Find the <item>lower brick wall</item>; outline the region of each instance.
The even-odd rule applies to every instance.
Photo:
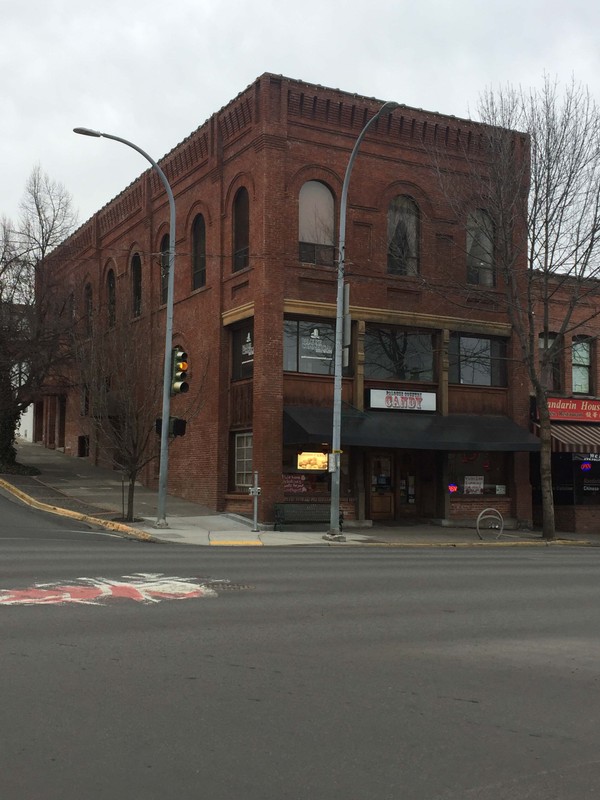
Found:
[[[463,498],[450,500],[450,520],[455,523],[461,521],[475,523],[479,514],[487,508],[493,508],[500,512],[505,520],[511,517],[512,511],[512,502],[511,498],[506,496],[497,497],[478,498]]]
[[[573,532],[585,534],[600,534],[600,506],[557,506],[555,509],[555,522],[556,530],[560,532]]]

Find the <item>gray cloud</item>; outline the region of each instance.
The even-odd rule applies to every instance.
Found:
[[[70,132],[75,125],[93,126],[133,140],[158,159],[266,70],[362,94],[464,117],[475,109],[479,93],[487,86],[508,83],[538,85],[544,70],[567,82],[573,74],[600,100],[600,52],[594,37],[600,25],[600,8],[595,0],[577,0],[568,4],[547,0],[419,0],[373,0],[366,4],[349,5],[347,0],[306,0],[293,6],[270,0],[215,2],[211,0],[108,0],[90,5],[72,0],[36,0],[3,8],[3,42],[0,64],[4,77],[2,125],[0,129],[3,168],[0,213],[15,217],[26,179],[36,162],[71,191],[82,221],[107,202],[146,168],[141,157],[113,142],[80,138]]]

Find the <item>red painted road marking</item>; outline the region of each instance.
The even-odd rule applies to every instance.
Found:
[[[79,578],[75,584],[37,584],[25,589],[0,589],[0,605],[24,605],[73,603],[99,605],[108,600],[115,599],[127,599],[145,603],[156,603],[166,600],[180,600],[204,597],[216,597],[218,593],[195,578],[170,577],[159,573],[137,573],[114,580],[102,578]]]

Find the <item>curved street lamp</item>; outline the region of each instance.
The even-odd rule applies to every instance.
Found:
[[[391,101],[383,104],[377,113],[366,123],[355,142],[345,173],[340,202],[337,284],[335,340],[334,353],[334,384],[332,441],[330,528],[324,538],[336,540],[344,540],[340,528],[340,472],[341,438],[342,380],[344,303],[345,234],[346,228],[346,213],[348,188],[353,165],[359,148],[368,130],[383,114],[390,113],[399,107],[398,103]]]
[[[99,138],[111,139],[124,144],[140,153],[152,166],[156,171],[167,193],[170,211],[169,232],[169,258],[165,336],[162,412],[162,421],[160,447],[160,458],[157,515],[156,528],[168,528],[166,517],[167,481],[168,475],[168,435],[170,411],[171,355],[173,323],[173,313],[174,279],[176,222],[174,195],[164,172],[151,156],[134,143],[118,136],[83,127],[77,127],[72,130],[78,134]]]

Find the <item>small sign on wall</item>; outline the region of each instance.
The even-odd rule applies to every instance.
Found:
[[[479,495],[483,494],[484,488],[484,476],[474,475],[476,476],[465,476],[464,481],[464,495]]]

